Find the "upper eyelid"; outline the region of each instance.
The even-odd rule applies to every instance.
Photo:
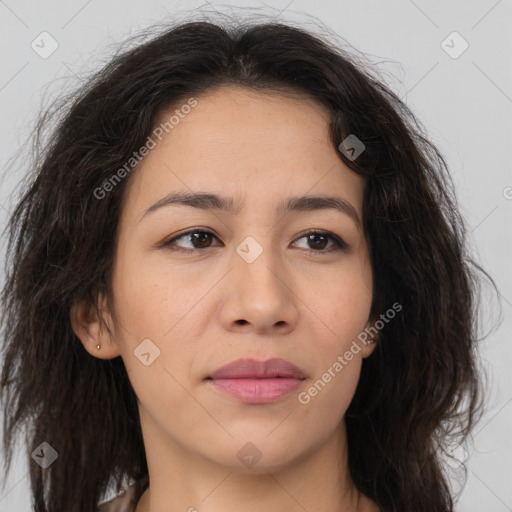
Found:
[[[215,232],[214,232],[209,229],[203,228],[192,228],[171,237],[165,240],[164,243],[168,243],[181,238],[192,233],[203,232],[209,233],[218,238],[218,237]]]

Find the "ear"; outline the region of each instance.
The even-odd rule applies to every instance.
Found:
[[[96,307],[86,300],[73,303],[70,309],[70,319],[73,331],[82,343],[87,352],[96,357],[102,359],[111,359],[120,355],[121,353],[118,345],[105,326],[105,320],[98,312]],[[101,297],[100,310],[107,312],[107,319],[108,325],[114,325],[106,307],[103,297]],[[100,349],[96,348],[100,345]]]

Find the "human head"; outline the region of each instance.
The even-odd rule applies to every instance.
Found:
[[[3,298],[6,305],[6,354],[2,385],[15,375],[11,392],[20,396],[19,411],[8,423],[7,436],[23,416],[36,409],[37,438],[48,440],[66,439],[59,453],[67,465],[50,467],[56,483],[49,491],[55,505],[65,503],[70,491],[58,486],[68,472],[81,483],[80,507],[92,503],[114,470],[137,477],[147,472],[135,395],[123,359],[102,360],[89,355],[74,332],[70,317],[73,304],[88,301],[101,319],[112,315],[115,326],[116,296],[113,287],[119,227],[130,187],[145,170],[142,162],[108,188],[106,184],[146,142],[165,116],[192,97],[206,102],[217,87],[239,87],[274,99],[302,95],[309,109],[315,105],[330,120],[325,135],[349,175],[360,176],[362,231],[371,269],[371,297],[365,321],[376,322],[396,302],[404,309],[380,331],[374,352],[361,362],[360,382],[345,414],[351,475],[358,488],[387,510],[436,510],[448,506],[450,498],[433,436],[442,424],[456,418],[454,407],[462,396],[469,396],[468,427],[477,406],[477,385],[472,347],[474,292],[470,262],[465,251],[463,225],[453,200],[443,158],[422,134],[411,111],[393,92],[359,67],[349,55],[296,28],[277,23],[232,30],[203,22],[181,25],[113,60],[77,94],[41,161],[36,178],[20,202],[11,219],[14,271],[8,278]],[[364,151],[353,161],[338,148],[353,133],[364,145]],[[35,492],[42,496],[43,481],[35,467],[30,471]],[[87,456],[87,465],[75,457],[71,431]],[[100,432],[104,450],[90,450],[95,440],[85,432]],[[193,122],[193,112],[176,131]]]

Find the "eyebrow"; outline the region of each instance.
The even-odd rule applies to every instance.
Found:
[[[216,194],[206,193],[173,192],[156,202],[147,209],[142,216],[139,222],[149,214],[164,207],[175,205],[183,205],[201,209],[208,211],[216,211],[228,213],[234,215],[241,213],[243,205],[239,203],[235,204],[232,198],[220,196]],[[283,215],[289,212],[299,212],[332,209],[342,212],[348,216],[360,227],[361,222],[355,209],[347,200],[334,196],[311,196],[291,197],[279,204],[276,209],[276,215]]]

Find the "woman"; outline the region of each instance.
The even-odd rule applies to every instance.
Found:
[[[100,511],[153,512],[167,510],[452,512],[453,500],[442,460],[453,435],[463,443],[482,409],[475,351],[477,274],[482,271],[466,253],[464,224],[457,209],[445,162],[404,102],[342,50],[301,29],[283,24],[240,25],[230,30],[209,22],[189,22],[175,27],[115,58],[71,99],[10,222],[8,273],[3,295],[4,359],[1,385],[6,414],[4,441],[7,471],[16,429],[26,422],[31,426],[27,439],[34,511]],[[111,478],[119,492],[129,477],[128,491],[115,499],[104,499]]]

